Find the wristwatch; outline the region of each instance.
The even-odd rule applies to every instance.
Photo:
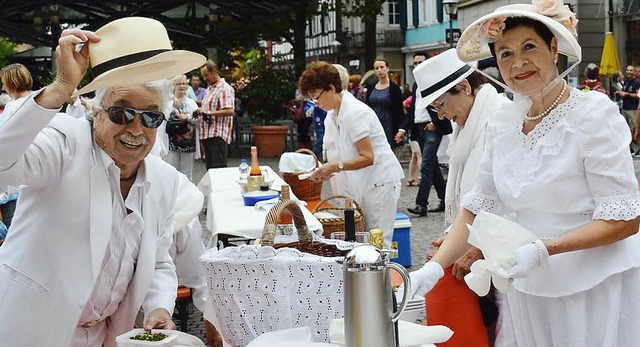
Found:
[[[338,173],[339,172],[343,171],[344,167],[344,164],[340,161],[338,161],[337,165],[338,169]]]

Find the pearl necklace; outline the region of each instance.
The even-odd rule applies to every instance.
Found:
[[[560,94],[558,96],[553,102],[546,110],[535,116],[529,116],[525,115],[525,117],[524,117],[526,121],[535,121],[545,116],[553,110],[557,105],[562,98],[566,89],[566,82],[564,82],[563,87]]]

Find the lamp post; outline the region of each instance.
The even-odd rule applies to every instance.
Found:
[[[453,33],[453,19],[456,15],[457,17],[458,4],[458,0],[443,0],[442,3],[445,13],[448,15],[449,19],[449,33],[450,37],[449,38],[450,48],[453,48],[454,44]]]

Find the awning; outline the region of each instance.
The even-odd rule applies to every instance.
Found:
[[[600,65],[600,75],[608,76],[612,76],[613,73],[621,70],[621,66],[616,47],[614,38],[612,32],[605,33],[604,45]]]

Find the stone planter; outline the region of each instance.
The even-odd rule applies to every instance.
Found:
[[[286,139],[289,129],[289,127],[285,125],[255,125],[251,127],[254,137],[255,144],[257,147],[259,157],[266,157],[270,158],[279,156],[284,152]]]

